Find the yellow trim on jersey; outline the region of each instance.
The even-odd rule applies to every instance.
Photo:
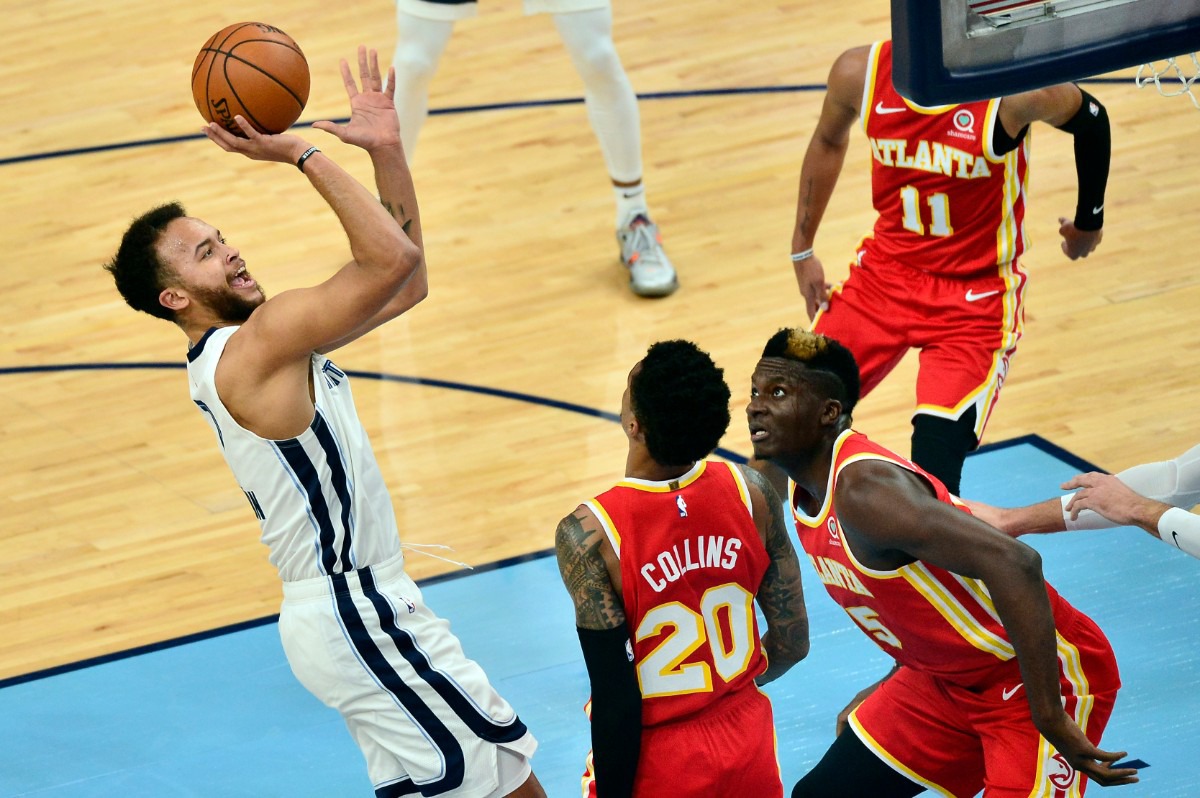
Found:
[[[745,478],[740,469],[736,464],[726,461],[725,464],[729,469],[733,477],[735,484],[743,502],[751,518],[754,518],[752,501]]]
[[[1000,164],[1008,153],[1003,156],[996,154],[993,148],[994,142],[994,130],[996,125],[1002,124],[998,118],[1000,99],[996,98],[989,101],[985,114],[982,129],[982,147],[985,158],[990,162]]]
[[[810,528],[815,528],[823,523],[828,514],[832,504],[833,494],[833,486],[836,473],[831,467],[827,480],[825,495],[821,506],[818,510],[816,515],[810,516],[795,507],[794,495],[796,486],[793,480],[789,476],[788,483],[788,502],[796,522]],[[850,435],[855,434],[853,429],[846,429],[838,436],[833,445],[831,455],[831,462],[836,462],[841,447]]]
[[[621,539],[614,523],[611,518],[598,500],[584,501],[584,505],[590,509],[600,523],[611,544],[618,559],[620,558],[620,549]]]
[[[920,776],[893,756],[867,732],[857,717],[857,707],[850,715],[848,720],[863,744],[887,764],[895,770],[917,783],[940,794],[946,798],[956,798],[950,791],[931,781]]]
[[[868,57],[866,73],[862,99],[862,107],[860,111],[860,119],[862,130],[866,133],[868,121],[873,108],[872,104],[878,71],[879,52],[884,42],[878,41],[871,45]]]
[[[702,460],[697,462],[695,466],[677,480],[655,481],[627,477],[615,486],[656,493],[664,493],[677,491],[695,482],[706,471],[707,461]]]
[[[965,640],[980,651],[992,654],[1002,661],[1012,660],[1016,655],[1012,644],[985,627],[947,590],[927,568],[924,563],[918,561],[899,569],[905,578],[958,633]]]

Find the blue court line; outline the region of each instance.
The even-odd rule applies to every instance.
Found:
[[[153,146],[205,139],[203,132],[52,151],[0,158],[0,167],[13,164]],[[741,87],[653,92],[637,94],[639,100],[664,100],[703,97],[824,91],[826,84],[793,84],[776,86]],[[583,104],[585,99],[580,97],[455,106],[429,110],[429,115],[452,115],[468,113]],[[1080,83],[1127,83],[1127,78],[1092,78]],[[298,122],[292,128],[311,127],[314,121]],[[350,120],[346,117],[330,120],[336,123],[345,124]]]
[[[197,643],[0,692],[0,736],[11,743],[0,758],[0,796],[92,796],[96,798],[230,798],[286,794],[298,798],[369,793],[359,754],[336,714],[320,706],[289,673],[276,632],[268,623]],[[1186,752],[1200,725],[1195,693],[1186,689],[1200,671],[1188,642],[1198,636],[1194,599],[1195,561],[1133,529],[1073,535],[1034,536],[1028,542],[1042,552],[1047,576],[1072,603],[1093,617],[1114,643],[1125,684],[1103,746],[1130,750],[1133,768],[1150,761],[1141,785],[1122,788],[1121,795],[1188,798],[1195,795]],[[533,764],[551,797],[576,795],[589,732],[581,710],[588,684],[572,628],[573,613],[552,559],[546,556],[428,589],[429,602],[451,621],[460,639],[542,742]],[[804,664],[765,688],[775,707],[781,768],[787,788],[817,760],[832,738],[833,717],[856,688],[881,676],[891,663],[824,594],[809,568],[804,569],[814,649]],[[1058,448],[1033,436],[983,447],[984,457],[970,457],[963,477],[973,496],[1006,506],[1044,498],[1075,469],[1047,452]]]

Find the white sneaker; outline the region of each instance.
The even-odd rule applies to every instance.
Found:
[[[663,250],[657,225],[652,222],[646,214],[638,213],[627,226],[617,229],[617,239],[621,249],[621,260],[630,271],[630,287],[635,294],[646,297],[662,297],[672,293],[678,288],[678,280],[673,266]]]

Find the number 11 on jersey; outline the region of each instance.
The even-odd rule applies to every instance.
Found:
[[[925,198],[931,215],[927,235],[946,237],[954,233],[950,223],[949,204],[947,195],[943,193],[935,193]],[[902,221],[904,228],[920,235],[926,235],[926,228],[922,220],[920,210],[920,194],[914,186],[905,186],[900,191],[903,212]]]

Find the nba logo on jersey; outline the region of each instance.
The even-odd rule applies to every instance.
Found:
[[[688,517],[687,506],[682,495],[678,495],[676,502],[680,517]]]
[[[400,598],[404,603],[408,610],[409,614],[414,614],[416,611],[416,605],[411,600],[404,596],[400,596]]]

